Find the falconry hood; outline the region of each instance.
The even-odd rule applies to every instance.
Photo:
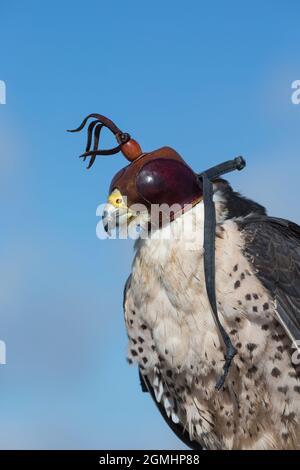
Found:
[[[115,189],[119,190],[121,194],[127,197],[127,205],[140,204],[148,206],[152,204],[169,204],[167,205],[179,204],[182,208],[186,205],[194,205],[201,199],[202,195],[201,183],[197,175],[174,149],[165,147],[149,152],[143,152],[139,144],[127,133],[122,132],[111,120],[99,114],[89,114],[78,128],[70,132],[76,132],[82,130],[90,118],[95,118],[88,126],[88,136],[86,150],[81,156],[84,160],[90,156],[88,170],[92,166],[97,155],[110,155],[121,152],[130,163],[119,171],[112,180],[110,187],[110,193]],[[99,149],[100,132],[104,126],[114,134],[118,145],[111,149]],[[93,137],[94,137],[93,149],[91,149]]]

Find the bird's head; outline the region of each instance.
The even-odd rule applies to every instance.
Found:
[[[97,155],[110,155],[121,151],[125,157],[130,163],[115,175],[111,183],[107,203],[103,213],[103,221],[104,227],[108,232],[117,226],[120,228],[126,226],[146,228],[150,226],[155,228],[171,222],[173,219],[198,203],[202,197],[202,188],[196,173],[191,169],[177,152],[169,147],[164,147],[154,151],[146,153],[142,151],[140,146],[128,133],[124,133],[110,120],[99,114],[90,114],[79,127],[71,132],[80,131],[85,126],[89,118],[96,118],[88,126],[88,139],[85,153],[81,156],[84,160],[90,156],[89,169],[92,165]],[[112,149],[104,150],[98,150],[100,132],[103,127],[109,128],[116,137],[118,145]],[[92,141],[95,142],[91,151]]]

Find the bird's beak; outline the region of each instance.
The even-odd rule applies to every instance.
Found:
[[[111,235],[111,231],[128,223],[128,219],[129,217],[127,209],[121,209],[113,207],[109,202],[105,207],[102,215],[102,219],[104,230],[109,234],[107,235]]]
[[[102,220],[104,229],[109,236],[111,236],[111,232],[115,229],[120,227],[127,227],[127,225],[133,216],[128,208],[124,199],[119,190],[115,189],[109,196],[102,215]]]

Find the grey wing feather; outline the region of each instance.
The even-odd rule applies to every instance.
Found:
[[[250,216],[239,222],[240,228],[243,232],[245,243],[244,253],[248,258],[253,266],[257,276],[261,282],[276,302],[279,319],[292,339],[296,340],[300,340],[300,227],[294,223],[283,219],[275,218],[264,216]]]

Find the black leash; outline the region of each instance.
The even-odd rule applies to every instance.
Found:
[[[216,218],[215,205],[213,201],[213,185],[212,180],[226,173],[236,170],[242,170],[246,164],[245,160],[241,156],[234,159],[223,163],[211,168],[204,172],[199,174],[199,184],[202,180],[205,219],[204,222],[204,268],[206,288],[208,297],[217,327],[218,327],[226,349],[225,356],[224,372],[217,382],[215,387],[218,391],[223,387],[233,359],[237,351],[232,344],[229,336],[220,322],[218,314],[216,298],[215,283],[215,244]]]

